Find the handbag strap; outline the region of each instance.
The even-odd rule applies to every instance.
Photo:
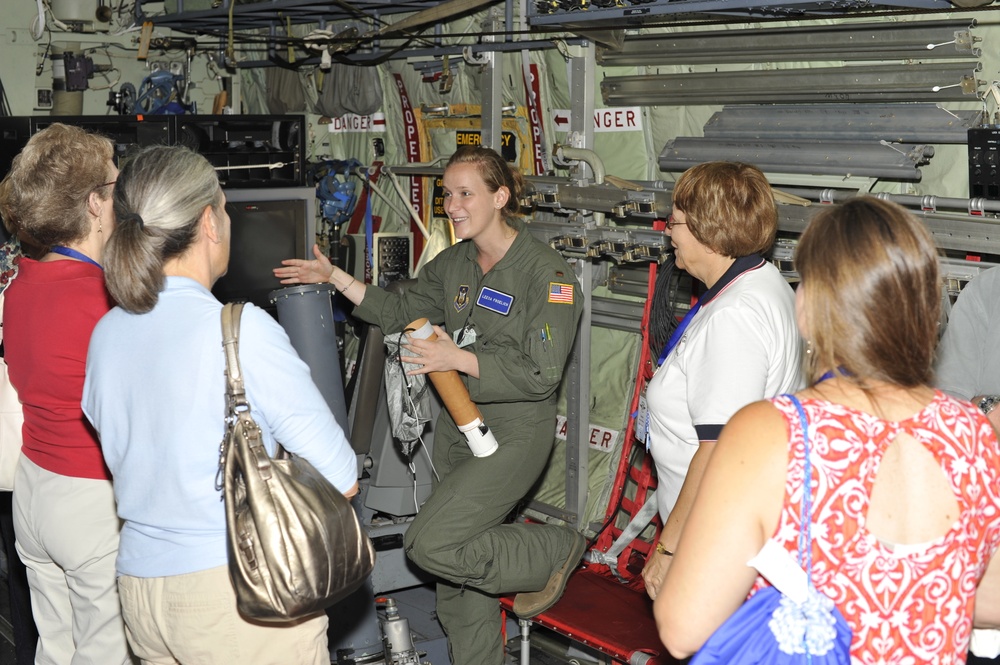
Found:
[[[227,424],[231,427],[239,419],[256,425],[252,417],[250,404],[246,397],[244,380],[239,359],[239,337],[241,317],[245,303],[225,303],[221,314],[223,345],[226,360],[227,400]],[[263,447],[255,448],[253,453],[258,456],[258,464],[262,467],[270,461]],[[284,459],[290,456],[280,443],[276,443],[274,459]],[[218,490],[224,464],[223,460],[224,454],[220,454],[220,469],[216,484]]]
[[[223,306],[221,315],[223,342],[226,362],[227,396],[228,415],[233,416],[238,411],[249,411],[249,403],[246,398],[244,382],[238,355],[240,323],[244,303],[229,303]]]
[[[812,472],[810,453],[810,440],[808,426],[808,420],[803,406],[795,395],[787,395],[798,411],[803,435],[804,450],[803,473],[803,493],[800,514],[800,527],[798,541],[799,564],[806,571],[809,587],[813,587],[811,572],[811,526],[812,504],[811,478]]]

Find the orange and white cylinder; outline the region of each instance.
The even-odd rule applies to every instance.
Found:
[[[497,450],[498,444],[492,432],[483,421],[482,415],[477,406],[471,399],[468,391],[456,370],[432,371],[427,374],[446,408],[460,430],[465,436],[474,455],[478,457],[487,457]],[[426,318],[421,318],[407,326],[407,334],[412,338],[433,341],[437,340],[432,326]]]

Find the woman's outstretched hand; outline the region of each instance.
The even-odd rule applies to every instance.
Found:
[[[334,268],[330,261],[314,243],[313,248],[314,260],[290,259],[282,260],[282,267],[273,269],[274,276],[279,279],[281,284],[296,284],[321,283],[329,281]]]

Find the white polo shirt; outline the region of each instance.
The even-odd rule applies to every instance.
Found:
[[[648,438],[658,475],[658,509],[664,522],[675,504],[691,461],[701,440],[716,441],[723,426],[735,412],[749,403],[800,389],[804,384],[801,357],[801,343],[795,320],[794,292],[776,268],[758,255],[740,258],[701,299],[702,304],[679,341],[647,385]]]

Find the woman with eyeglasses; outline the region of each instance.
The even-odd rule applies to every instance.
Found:
[[[24,411],[22,456],[15,471],[13,513],[18,554],[27,567],[33,613],[39,635],[35,659],[36,664],[101,663],[111,665],[130,662],[117,591],[115,565],[120,529],[109,470],[105,466],[96,434],[82,413],[81,402],[88,346],[95,324],[114,304],[106,288],[102,266],[104,247],[114,225],[111,196],[117,173],[111,140],[57,122],[31,137],[0,186],[0,212],[9,228],[41,249],[40,260],[22,258],[17,279],[6,289],[3,315],[5,359]]]
[[[790,598],[780,600],[785,610],[772,612],[769,625],[784,653],[807,651],[814,662],[834,663],[834,605],[850,631],[850,663],[965,664],[972,626],[1000,628],[1000,568],[994,555],[1000,543],[1000,446],[990,422],[973,404],[934,390],[930,385],[939,332],[941,285],[938,251],[924,223],[895,203],[858,196],[839,206],[824,206],[801,236],[796,250],[798,326],[807,342],[808,389],[755,403],[740,410],[725,426],[680,542],[677,557],[653,606],[662,641],[677,659],[699,652],[714,633],[713,646],[703,650],[704,662],[726,662],[716,649],[738,628],[739,620],[723,625],[749,597],[773,586],[795,595],[797,582],[805,598],[801,612],[791,610]]]
[[[728,162],[708,162],[691,168],[680,177],[673,190],[673,213],[666,227],[677,265],[705,287],[660,353],[658,370],[647,386],[643,418],[658,477],[657,500],[664,529],[642,573],[648,595],[654,599],[669,565],[707,463],[722,427],[737,410],[749,403],[802,387],[800,337],[795,327],[794,292],[776,268],[762,256],[774,242],[777,229],[777,210],[771,188],[764,174],[751,165]]]

